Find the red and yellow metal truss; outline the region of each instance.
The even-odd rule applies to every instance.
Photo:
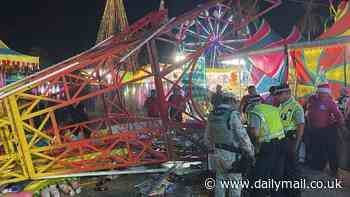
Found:
[[[180,130],[185,136],[188,128],[198,127],[203,128],[206,120],[193,103],[191,87],[185,100],[191,107],[191,112],[186,113],[187,119],[192,119],[191,123],[175,123],[168,119],[166,98],[175,87],[180,87],[179,83],[186,72],[191,77],[197,60],[211,41],[208,39],[207,43],[181,61],[161,68],[159,64],[156,43],[160,40],[175,38],[171,30],[185,22],[196,18],[199,14],[217,3],[221,3],[225,0],[212,0],[191,11],[180,17],[166,20],[167,12],[163,10],[151,13],[131,25],[125,30],[99,43],[89,50],[58,64],[41,71],[22,80],[0,89],[0,185],[8,183],[31,179],[39,179],[44,177],[81,172],[123,168],[132,166],[162,163],[171,159],[179,157],[172,147],[173,132],[167,131]],[[153,79],[156,87],[161,115],[160,119],[143,117],[128,110],[119,91],[129,85],[147,78]],[[99,98],[103,101],[100,107],[87,107],[96,110],[89,119],[73,124],[57,118],[59,112],[63,110],[83,103],[95,98]],[[138,67],[146,74],[126,79],[126,75],[132,71],[127,59],[144,48],[151,66],[151,71]],[[175,69],[182,68],[184,64],[191,65],[175,80],[168,77]],[[70,133],[90,133],[78,141],[70,137]],[[59,97],[51,92],[52,87],[61,87]],[[171,88],[167,91],[163,88],[163,84],[170,84]],[[116,125],[124,125],[124,127],[116,129]],[[37,91],[45,85],[45,90]]]

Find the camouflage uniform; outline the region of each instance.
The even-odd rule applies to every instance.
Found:
[[[240,173],[229,173],[230,168],[234,162],[241,158],[241,154],[233,152],[219,148],[216,148],[214,144],[218,143],[214,135],[223,130],[219,126],[215,125],[216,123],[210,119],[210,114],[209,117],[206,133],[206,142],[209,147],[213,148],[214,152],[209,158],[209,167],[216,171],[216,181],[215,196],[218,197],[225,196],[225,187],[224,189],[219,181],[226,180],[232,180],[238,184],[242,177]],[[226,133],[223,133],[223,136],[227,138],[226,140],[235,147],[239,147],[245,155],[249,155],[252,159],[254,156],[254,148],[247,133],[245,129],[242,125],[238,111],[232,109],[232,106],[224,104],[218,105],[218,109],[226,110],[225,113],[229,113],[229,117],[228,122],[229,128]],[[241,188],[231,188],[229,194],[230,197],[237,197],[241,196]]]

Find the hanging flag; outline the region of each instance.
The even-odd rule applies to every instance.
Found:
[[[285,51],[279,51],[270,53],[255,55],[250,55],[248,58],[250,65],[249,69],[251,74],[252,83],[256,86],[257,90],[260,94],[268,93],[269,88],[273,85],[278,85],[282,83],[287,81],[288,77],[288,71],[287,56]],[[291,43],[300,41],[302,37],[300,33],[295,26],[292,31],[288,37],[284,39],[274,32],[271,27],[267,21],[263,19],[260,24],[258,31],[246,42],[244,46],[241,50],[245,50],[249,51],[263,48],[267,48],[283,46]]]

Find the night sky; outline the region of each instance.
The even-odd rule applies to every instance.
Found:
[[[6,4],[1,6],[0,19],[0,38],[12,48],[23,53],[29,53],[35,48],[40,48],[46,62],[55,63],[90,47],[94,44],[99,25],[101,20],[106,0],[38,0],[24,1],[6,0]],[[274,30],[283,36],[287,35],[303,14],[304,10],[301,4],[294,3],[283,0],[283,5],[273,10],[266,17],[271,24]],[[149,12],[159,7],[159,0],[126,0],[125,3],[128,17],[130,22],[134,21]],[[202,0],[169,0],[167,3],[169,7],[170,16],[178,15],[198,4],[206,1]],[[327,15],[329,9],[325,8],[322,12]]]

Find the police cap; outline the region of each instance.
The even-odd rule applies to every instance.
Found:
[[[275,94],[280,94],[281,93],[290,91],[290,88],[288,84],[284,83],[276,87],[275,92]]]

